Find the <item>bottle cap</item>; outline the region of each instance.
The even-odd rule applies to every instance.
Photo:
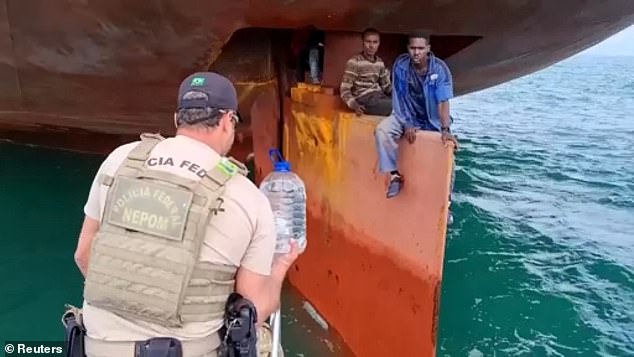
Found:
[[[287,172],[291,171],[291,166],[290,162],[284,160],[283,156],[282,155],[279,151],[278,149],[274,148],[269,150],[269,155],[273,164],[274,164],[274,171],[281,172]]]

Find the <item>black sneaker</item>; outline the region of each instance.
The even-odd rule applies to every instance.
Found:
[[[403,181],[403,179],[401,175],[397,174],[392,174],[390,178],[390,181],[387,190],[386,197],[388,198],[392,198],[398,195],[400,192]]]

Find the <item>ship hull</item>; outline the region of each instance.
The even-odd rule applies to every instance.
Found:
[[[217,69],[237,83],[240,91],[252,93],[252,83],[263,83],[274,78],[266,68],[273,56],[260,50],[267,45],[266,29],[289,30],[311,24],[324,31],[353,33],[355,37],[368,25],[385,32],[382,48],[403,51],[402,39],[397,36],[420,28],[432,34],[432,50],[446,60],[452,70],[457,96],[510,80],[537,70],[582,50],[634,23],[634,4],[631,0],[567,1],[528,0],[522,1],[490,0],[486,6],[474,1],[347,1],[325,0],[319,3],[306,0],[287,1],[269,0],[252,1],[238,0],[232,2],[203,0],[191,1],[185,6],[178,0],[144,1],[0,0],[0,128],[55,134],[62,130],[73,129],[110,135],[136,135],[142,131],[173,132],[171,116],[175,106],[176,89],[180,81],[195,70]],[[326,85],[338,86],[339,71],[326,71]],[[250,103],[247,97],[241,106],[243,111],[250,112]],[[64,146],[63,134],[53,145]]]

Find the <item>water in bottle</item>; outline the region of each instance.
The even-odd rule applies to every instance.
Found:
[[[307,247],[306,227],[306,196],[305,185],[299,176],[291,171],[291,166],[289,162],[284,160],[278,149],[270,149],[269,154],[274,165],[274,171],[265,177],[260,185],[260,190],[268,197],[275,219],[277,234],[276,253],[288,253],[290,250],[290,239],[296,240],[301,254]]]

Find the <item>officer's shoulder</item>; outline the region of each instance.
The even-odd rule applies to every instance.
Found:
[[[124,144],[117,147],[110,152],[105,159],[102,164],[102,168],[105,170],[111,170],[114,168],[118,167],[118,165],[124,161],[127,156],[141,141],[135,141],[128,143]]]
[[[242,174],[235,174],[232,180],[234,185],[236,189],[246,194],[259,196],[260,195],[264,196],[257,186],[246,176]]]
[[[260,204],[264,202],[268,202],[266,196],[260,190],[247,176],[240,174],[236,174],[231,181],[230,188],[231,196],[242,203],[245,204],[249,203]]]
[[[113,150],[111,152],[108,156],[108,158],[115,158],[120,156],[123,157],[127,157],[127,155],[142,141],[135,141],[128,143],[124,144],[117,147]]]

